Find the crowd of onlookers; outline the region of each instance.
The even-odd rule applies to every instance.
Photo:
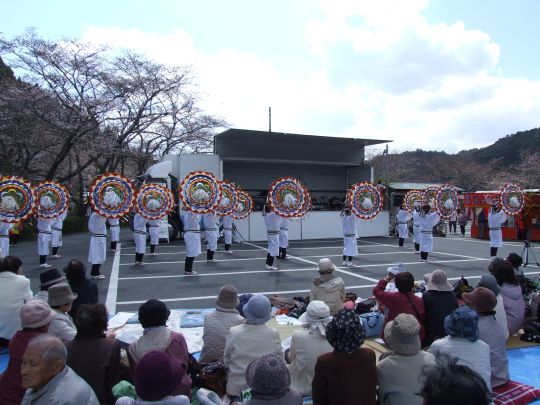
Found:
[[[53,267],[40,274],[40,291],[33,295],[29,280],[22,274],[22,262],[12,255],[0,261],[0,335],[9,346],[9,365],[0,379],[0,404],[189,404],[196,396],[200,404],[302,404],[303,397],[312,396],[314,404],[438,404],[490,404],[492,389],[508,383],[509,377],[506,344],[508,337],[519,332],[525,318],[525,304],[522,293],[519,255],[512,254],[508,259],[497,258],[490,262],[487,272],[472,291],[456,296],[443,269],[426,274],[421,287],[403,265],[393,266],[372,290],[380,311],[386,315],[381,335],[389,351],[378,358],[375,351],[365,344],[366,331],[352,301],[347,300],[343,280],[335,274],[335,265],[328,259],[320,259],[318,277],[313,280],[309,304],[299,320],[304,327],[293,333],[289,347],[284,349],[278,330],[268,325],[272,315],[272,306],[268,298],[258,293],[241,306],[238,293],[233,285],[222,285],[215,302],[215,310],[205,315],[201,351],[197,362],[189,352],[184,335],[166,327],[170,312],[163,301],[150,299],[139,307],[138,318],[143,330],[142,336],[128,346],[116,340],[115,335],[107,332],[108,312],[98,301],[97,286],[86,278],[84,264],[72,259],[62,273]],[[200,385],[200,364],[223,370],[227,379],[214,382],[215,391],[194,388]]]

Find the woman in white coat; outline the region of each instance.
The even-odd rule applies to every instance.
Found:
[[[118,218],[112,219],[111,218],[107,220],[107,221],[109,225],[110,239],[110,250],[115,252],[117,248],[117,244],[120,240],[120,221]]]
[[[91,265],[91,276],[95,279],[103,279],[106,277],[100,273],[100,266],[106,261],[106,224],[107,218],[104,217],[95,212],[92,212],[89,218],[88,225],[88,229],[91,235],[88,260]]]
[[[490,213],[488,215],[488,221],[490,244],[490,254],[491,258],[496,257],[498,248],[503,246],[502,232],[501,228],[504,223],[508,220],[507,214],[500,209],[500,205],[494,204],[491,209]]]
[[[350,207],[346,207],[341,213],[342,219],[343,241],[344,245],[343,254],[343,266],[352,267],[352,258],[358,255],[357,235],[356,230],[359,220],[352,212]]]
[[[63,223],[67,216],[67,209],[62,214],[54,219],[51,224],[52,236],[52,243],[51,241],[52,249],[52,257],[57,258],[61,258],[61,255],[58,254],[59,247],[63,246],[62,239]]]
[[[269,205],[265,205],[263,212],[262,212],[267,230],[268,250],[266,264],[266,270],[278,270],[278,267],[274,265],[274,260],[279,254],[279,237],[280,229],[281,217],[277,215],[274,211],[272,211]]]
[[[399,238],[398,244],[400,248],[404,246],[404,241],[408,236],[408,222],[412,217],[411,213],[404,209],[403,205],[401,205],[397,213],[398,228]]]
[[[201,215],[187,210],[184,214],[184,239],[186,246],[186,255],[184,273],[187,275],[196,275],[197,271],[193,271],[193,264],[196,257],[201,254],[200,223]]]
[[[421,238],[420,243],[421,261],[427,261],[428,257],[428,253],[432,251],[433,243],[433,227],[437,225],[440,221],[440,217],[438,213],[434,212],[429,213],[431,208],[428,204],[422,205],[422,210],[420,214],[420,218]]]
[[[142,216],[138,213],[136,213],[133,220],[133,235],[135,243],[135,266],[143,266],[144,264],[143,260],[144,254],[146,250],[146,238],[147,234],[146,231],[147,219]]]

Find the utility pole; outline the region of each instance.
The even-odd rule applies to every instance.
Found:
[[[269,132],[272,132],[271,123],[271,107],[268,108],[269,120]]]

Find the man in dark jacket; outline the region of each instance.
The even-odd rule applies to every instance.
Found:
[[[74,319],[75,319],[78,307],[83,304],[94,304],[98,302],[98,288],[95,283],[86,278],[84,264],[80,261],[76,259],[72,259],[64,269],[68,282],[73,292],[77,294],[77,297],[73,303],[69,315]]]

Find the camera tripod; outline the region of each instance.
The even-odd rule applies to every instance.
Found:
[[[524,261],[523,266],[524,267],[526,267],[529,263],[529,253],[536,264],[536,265],[540,267],[540,264],[534,253],[534,252],[531,248],[535,247],[528,241],[524,241],[524,246],[521,255]]]

